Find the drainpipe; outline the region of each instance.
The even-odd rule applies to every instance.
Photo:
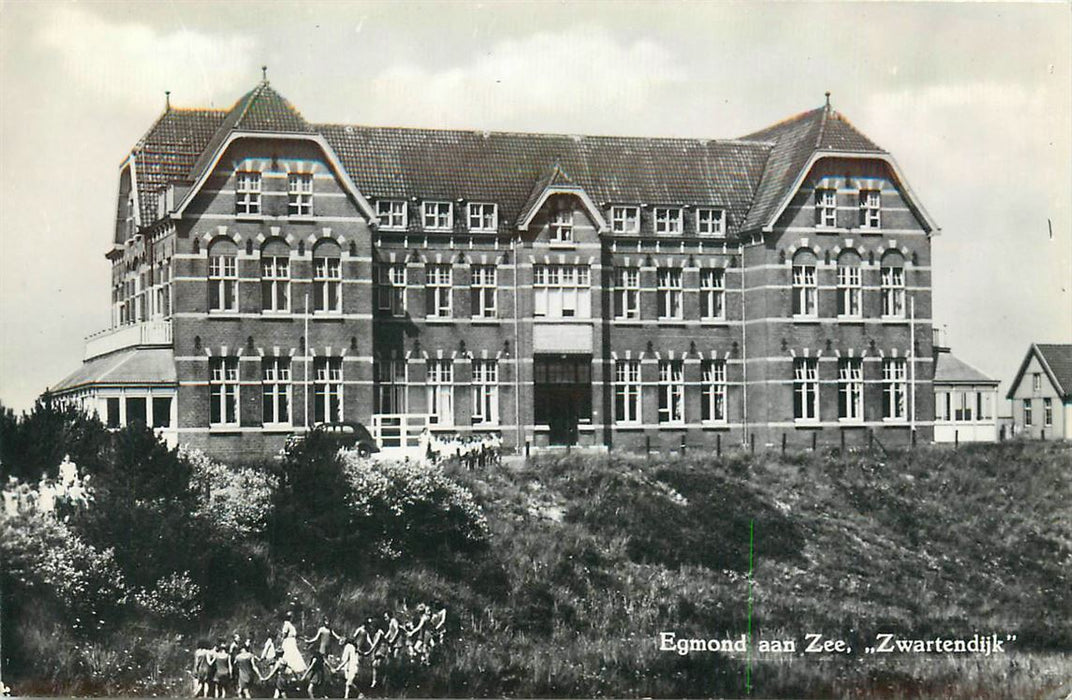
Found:
[[[740,247],[741,255],[741,285],[740,289],[741,325],[741,351],[742,377],[742,445],[747,439],[749,422],[747,398],[748,390],[747,353],[746,333],[747,333],[745,298],[746,281],[745,276],[746,265],[745,260],[745,246],[743,242]]]
[[[909,353],[910,363],[909,367],[910,377],[909,411],[910,425],[910,434],[914,436],[916,428],[916,364],[915,341],[915,313],[914,296],[910,296],[909,301],[910,323],[910,342]]]

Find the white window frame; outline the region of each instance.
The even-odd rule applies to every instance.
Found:
[[[408,414],[408,362],[402,358],[392,358],[376,360],[375,405],[377,414]]]
[[[725,360],[713,359],[701,360],[701,421],[706,424],[724,424],[728,421],[727,398],[728,393],[727,364]]]
[[[621,425],[633,425],[640,424],[642,407],[641,398],[641,361],[637,359],[617,359],[615,363],[615,379],[614,383],[615,399],[615,423]]]
[[[975,392],[964,390],[954,392],[953,417],[953,422],[973,422],[973,412],[976,407]]]
[[[262,424],[266,426],[291,426],[293,418],[292,406],[291,358],[287,357],[264,356],[261,362],[262,396]]]
[[[408,209],[405,200],[377,200],[376,204],[377,210],[377,216],[381,230],[396,230],[403,231],[407,229],[408,217]]]
[[[818,292],[817,277],[817,264],[793,264],[792,269],[793,318],[816,318],[818,314],[817,296]]]
[[[323,257],[314,257],[313,262],[314,271],[313,290],[314,304],[313,308],[315,313],[336,314],[342,312],[342,275],[341,258],[327,256]]]
[[[700,270],[700,296],[701,316],[702,320],[717,321],[725,320],[726,316],[725,289],[725,270],[721,268],[705,268]]]
[[[426,388],[427,394],[427,408],[429,416],[429,423],[439,426],[454,426],[454,368],[452,359],[433,358],[427,360]]]
[[[702,235],[718,237],[725,237],[726,233],[726,210],[721,208],[714,208],[705,207],[696,209],[696,231],[698,235]]]
[[[234,356],[209,357],[209,381],[210,409],[209,422],[210,426],[236,426],[240,424],[240,405],[239,358]],[[217,420],[213,420],[214,413]]]
[[[1037,393],[1041,391],[1041,373],[1037,372],[1032,374],[1032,391]]]
[[[380,263],[375,266],[376,280],[377,311],[386,311],[397,318],[406,315],[406,304],[407,268],[405,263]]]
[[[864,387],[862,358],[854,357],[844,357],[838,359],[838,388],[839,394],[838,415],[839,421],[857,423],[863,421],[863,397]]]
[[[313,359],[313,397],[314,424],[343,422],[344,405],[343,357],[318,356]]]
[[[1042,401],[1043,413],[1043,427],[1052,427],[1053,423],[1053,402],[1051,397],[1043,397]]]
[[[470,314],[473,318],[488,319],[496,319],[498,314],[497,303],[497,266],[487,264],[473,264],[471,268],[470,298],[471,304]]]
[[[653,220],[654,232],[659,235],[679,235],[683,233],[684,229],[684,220],[683,209],[679,207],[654,207],[653,214]]]
[[[558,318],[591,318],[591,290],[590,269],[588,265],[546,264],[533,264],[533,312],[535,317]]]
[[[838,314],[839,318],[862,318],[862,266],[858,264],[838,264],[837,270]]]
[[[820,414],[818,366],[818,358],[806,357],[798,357],[793,360],[794,421],[804,423],[814,423],[819,421]]]
[[[860,228],[865,229],[877,229],[881,228],[881,192],[877,189],[861,189],[859,193],[860,221]]]
[[[289,313],[291,308],[290,260],[289,256],[263,255],[260,260],[261,274],[261,306],[262,313]]]
[[[497,205],[493,203],[478,203],[468,203],[467,208],[468,227],[471,232],[478,232],[493,233],[497,231],[498,227],[497,212]]]
[[[574,210],[567,208],[563,208],[554,211],[551,218],[549,238],[552,242],[565,243],[569,243],[574,242]]]
[[[237,216],[259,216],[262,212],[262,177],[261,172],[244,170],[235,172],[235,212]]]
[[[1024,419],[1023,422],[1025,427],[1032,427],[1033,423],[1033,417],[1032,412],[1033,408],[1032,403],[1032,399],[1028,398],[1023,400],[1023,415]]]
[[[288,191],[288,217],[311,217],[313,213],[313,182],[314,178],[312,173],[289,173],[287,177]]]
[[[620,320],[638,320],[640,316],[640,281],[639,268],[633,267],[620,266],[614,268],[614,318]]]
[[[616,205],[611,207],[611,227],[612,233],[635,234],[640,232],[640,206]]]
[[[683,320],[683,273],[680,267],[658,267],[657,272],[657,298],[660,320]]]
[[[902,422],[908,420],[908,393],[907,370],[907,358],[884,358],[882,362],[883,402],[883,420],[894,421]]]
[[[425,267],[426,278],[425,285],[425,293],[426,297],[425,306],[426,318],[451,318],[453,314],[453,266],[449,263],[427,263]]]
[[[499,424],[499,384],[498,361],[494,359],[472,359],[472,415],[471,420],[473,425],[494,426]]]
[[[210,288],[209,297],[209,312],[238,312],[238,268],[236,255],[210,255],[208,279]]]
[[[903,319],[905,315],[905,269],[901,266],[883,266],[880,268],[881,282],[882,314],[883,318],[894,318]]]
[[[430,201],[422,201],[422,218],[423,228],[428,231],[453,231],[453,203],[449,201]]]
[[[820,187],[815,189],[815,207],[816,217],[815,224],[816,228],[837,228],[837,190],[833,187]]]
[[[662,425],[680,425],[685,423],[684,392],[685,385],[684,378],[684,359],[672,359],[670,360],[660,360],[658,364],[659,379],[658,384],[658,422]]]

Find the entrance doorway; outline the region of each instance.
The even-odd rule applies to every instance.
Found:
[[[536,423],[548,425],[550,430],[549,440],[551,445],[575,445],[578,440],[578,426],[582,423],[592,423],[591,355],[535,355],[534,360],[534,415]]]

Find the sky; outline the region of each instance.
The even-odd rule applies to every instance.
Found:
[[[957,356],[1008,385],[1031,342],[1072,342],[1072,3],[942,3],[534,2],[484,3],[192,2],[0,2],[0,402],[21,411],[81,363],[84,337],[109,325],[109,266],[104,256],[112,238],[120,162],[163,110],[165,89],[175,106],[227,108],[257,83],[266,64],[271,84],[313,122],[621,135],[732,138],[821,105],[828,89],[835,108],[892,155],[942,231],[933,241],[934,317]]]

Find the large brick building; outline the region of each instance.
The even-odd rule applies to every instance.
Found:
[[[84,366],[53,389],[57,395],[80,400],[114,426],[141,419],[176,440],[222,455],[254,456],[277,448],[288,435],[324,421],[359,421],[387,434],[405,430],[500,432],[507,446],[574,444],[630,449],[746,443],[803,445],[814,440],[860,442],[872,433],[885,442],[932,438],[931,237],[937,230],[891,157],[827,104],[737,140],[630,138],[388,128],[310,123],[264,81],[227,110],[166,109],[120,167],[116,229],[108,257],[112,262],[112,328],[88,339]]]

